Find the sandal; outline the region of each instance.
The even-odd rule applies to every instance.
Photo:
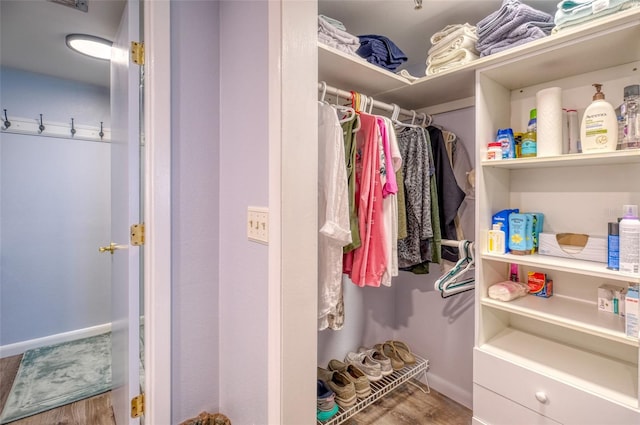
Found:
[[[408,365],[412,365],[416,363],[416,359],[412,352],[407,344],[401,341],[394,340],[394,341],[390,340],[390,341],[385,342],[393,346],[398,355],[403,362]]]
[[[399,370],[403,368],[405,364],[394,346],[390,342],[386,342],[381,344],[377,344],[373,347],[377,350],[381,352],[390,359],[392,368],[395,371]]]

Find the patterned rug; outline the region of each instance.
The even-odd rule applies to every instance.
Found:
[[[30,350],[24,354],[10,393],[0,419],[0,425],[13,421],[105,392],[111,390],[111,332],[96,336]]]

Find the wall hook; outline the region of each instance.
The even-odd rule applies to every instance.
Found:
[[[42,114],[40,114],[40,123],[38,128],[39,130],[38,132],[39,134],[43,132],[45,128],[45,126],[43,124]]]
[[[100,130],[99,135],[102,140],[104,136],[103,126],[103,122],[100,122]]]
[[[74,118],[71,118],[71,129],[70,131],[73,138],[74,134],[75,136],[76,130],[74,126]]]
[[[4,125],[3,129],[5,130],[7,129],[11,126],[11,122],[8,120],[7,115],[7,111],[8,110],[4,109]]]

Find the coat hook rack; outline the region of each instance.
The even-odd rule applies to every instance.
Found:
[[[39,129],[38,133],[40,134],[41,133],[45,130],[45,126],[43,124],[42,114],[38,114],[40,115],[40,120],[38,129]]]
[[[74,118],[71,118],[71,130],[70,130],[72,137],[76,134],[76,130],[74,126]]]
[[[104,136],[103,126],[103,122],[100,122],[100,130],[99,135],[102,140]]]
[[[3,129],[5,130],[9,128],[11,126],[11,122],[8,120],[7,115],[7,109],[4,109],[4,125]]]

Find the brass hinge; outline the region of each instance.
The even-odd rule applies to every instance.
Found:
[[[143,415],[144,413],[144,394],[140,394],[132,399],[131,402],[131,417],[133,418],[137,418]]]
[[[142,42],[138,42],[132,41],[131,44],[131,49],[132,61],[137,64],[141,66],[144,65],[144,43]]]
[[[130,232],[131,236],[130,241],[132,246],[139,246],[144,245],[145,241],[145,227],[143,223],[139,224],[135,224],[131,225]]]

